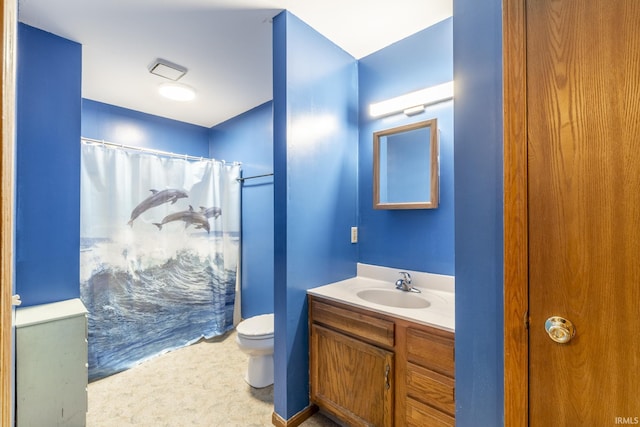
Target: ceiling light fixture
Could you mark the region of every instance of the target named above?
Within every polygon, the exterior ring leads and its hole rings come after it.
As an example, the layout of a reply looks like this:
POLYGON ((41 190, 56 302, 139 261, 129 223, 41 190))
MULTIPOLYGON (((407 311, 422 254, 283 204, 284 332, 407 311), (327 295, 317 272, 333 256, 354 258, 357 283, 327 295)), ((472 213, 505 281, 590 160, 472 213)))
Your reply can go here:
POLYGON ((184 67, 163 59, 157 58, 149 67, 149 72, 151 73, 170 80, 177 81, 186 74, 187 68, 184 67))
POLYGON ((168 82, 160 84, 159 89, 158 87, 159 92, 162 96, 172 100, 179 101, 183 102, 193 100, 195 97, 195 90, 189 86, 183 84, 177 83, 170 83, 168 82))
POLYGON ((380 102, 370 104, 369 108, 369 112, 372 117, 381 117, 403 111, 408 115, 412 115, 417 114, 423 111, 425 106, 447 100, 452 99, 454 94, 454 88, 453 81, 412 92, 380 102))

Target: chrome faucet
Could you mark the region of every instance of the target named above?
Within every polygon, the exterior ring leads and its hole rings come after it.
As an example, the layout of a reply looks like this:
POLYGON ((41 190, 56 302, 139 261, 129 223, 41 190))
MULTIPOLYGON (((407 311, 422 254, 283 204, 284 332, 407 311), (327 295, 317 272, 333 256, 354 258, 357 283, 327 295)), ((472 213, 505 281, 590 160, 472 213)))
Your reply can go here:
POLYGON ((415 288, 411 285, 412 281, 410 273, 403 271, 399 272, 403 277, 397 280, 395 284, 396 288, 406 292, 415 292, 420 293, 421 291, 420 290, 415 288))

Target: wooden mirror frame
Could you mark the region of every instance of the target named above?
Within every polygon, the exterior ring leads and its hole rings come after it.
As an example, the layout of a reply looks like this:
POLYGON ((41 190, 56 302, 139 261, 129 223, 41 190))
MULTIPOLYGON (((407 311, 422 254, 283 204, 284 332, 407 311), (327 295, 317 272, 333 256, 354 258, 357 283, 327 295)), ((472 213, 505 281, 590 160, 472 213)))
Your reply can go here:
POLYGON ((434 209, 438 207, 439 199, 439 152, 437 118, 427 120, 379 131, 373 133, 373 207, 378 210, 385 209, 434 209), (405 202, 389 203, 380 201, 380 152, 381 138, 387 136, 415 130, 422 128, 430 128, 429 140, 424 142, 429 144, 430 159, 429 164, 424 166, 430 168, 430 192, 428 200, 411 202, 405 202))

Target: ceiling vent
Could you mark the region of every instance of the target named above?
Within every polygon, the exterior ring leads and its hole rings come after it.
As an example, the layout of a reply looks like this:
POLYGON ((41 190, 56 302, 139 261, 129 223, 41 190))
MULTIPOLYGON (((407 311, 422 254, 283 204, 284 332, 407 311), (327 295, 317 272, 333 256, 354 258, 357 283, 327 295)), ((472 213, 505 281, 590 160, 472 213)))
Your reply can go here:
POLYGON ((157 75, 170 80, 176 81, 186 74, 187 70, 186 68, 176 64, 170 62, 163 59, 157 59, 149 66, 149 72, 153 74, 157 75))

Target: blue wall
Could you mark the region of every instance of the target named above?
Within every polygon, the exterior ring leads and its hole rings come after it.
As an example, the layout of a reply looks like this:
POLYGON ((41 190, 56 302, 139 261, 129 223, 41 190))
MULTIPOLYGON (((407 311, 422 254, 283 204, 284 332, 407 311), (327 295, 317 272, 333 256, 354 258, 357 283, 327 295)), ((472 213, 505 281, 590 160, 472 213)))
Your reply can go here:
POLYGON ((358 142, 357 61, 290 13, 284 11, 274 19, 274 167, 275 227, 275 381, 274 395, 275 411, 286 420, 308 405, 308 337, 306 289, 355 276, 357 255, 356 245, 350 243, 350 227, 357 223, 357 146, 358 142))
POLYGON ((359 161, 359 262, 363 263, 449 275, 454 275, 454 239, 453 100, 429 106, 419 115, 408 117, 401 113, 381 119, 371 119, 368 114, 369 104, 427 87, 450 81, 453 76, 452 17, 359 60, 359 92, 360 114, 359 161), (440 204, 436 210, 373 210, 372 172, 373 168, 373 132, 437 117, 440 131, 440 204))
POLYGON ((454 5, 454 24, 455 125, 455 237, 456 284, 456 423, 458 427, 503 425, 503 216, 502 90, 501 1, 455 0, 454 5))
POLYGON ((79 297, 79 223, 80 169, 81 48, 79 44, 19 23, 18 32, 16 187, 16 290, 21 296, 23 307, 79 297))
MULTIPOLYGON (((273 313, 274 289, 274 219, 273 177, 264 177, 244 181, 242 192, 242 317, 246 318, 260 314, 273 313)), ((249 111, 212 128, 210 134, 210 157, 227 160, 242 161, 242 172, 244 177, 273 173, 273 103, 270 101, 249 111)))
POLYGON ((88 138, 152 149, 209 158, 209 129, 204 127, 164 118, 86 99, 82 99, 82 136, 88 138))

